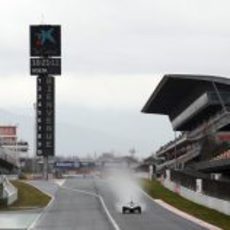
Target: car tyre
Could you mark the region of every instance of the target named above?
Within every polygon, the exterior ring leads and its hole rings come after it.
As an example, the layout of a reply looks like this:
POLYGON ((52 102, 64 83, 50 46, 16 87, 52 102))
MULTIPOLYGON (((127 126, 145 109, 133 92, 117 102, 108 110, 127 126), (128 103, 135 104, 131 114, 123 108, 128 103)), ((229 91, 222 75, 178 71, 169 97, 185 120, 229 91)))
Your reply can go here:
POLYGON ((137 209, 139 214, 143 213, 142 212, 141 207, 137 207, 139 208, 137 209))
POLYGON ((125 214, 126 212, 126 208, 123 207, 122 209, 122 213, 125 214))

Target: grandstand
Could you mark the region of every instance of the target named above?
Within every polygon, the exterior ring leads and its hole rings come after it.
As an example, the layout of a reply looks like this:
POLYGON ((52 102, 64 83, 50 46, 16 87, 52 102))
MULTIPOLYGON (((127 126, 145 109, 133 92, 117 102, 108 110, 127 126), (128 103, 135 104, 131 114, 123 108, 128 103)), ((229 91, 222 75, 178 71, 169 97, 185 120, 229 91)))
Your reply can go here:
POLYGON ((190 169, 199 170, 210 173, 215 172, 218 167, 218 172, 226 176, 230 176, 230 163, 223 162, 222 157, 230 155, 224 152, 230 148, 230 79, 214 76, 192 75, 165 75, 152 94, 143 108, 142 112, 147 113, 167 115, 169 117, 173 130, 182 133, 179 137, 163 146, 154 154, 154 158, 164 160, 155 162, 161 162, 155 165, 156 173, 163 173, 165 169, 170 168, 183 170, 190 169), (215 158, 215 163, 211 160, 215 158))

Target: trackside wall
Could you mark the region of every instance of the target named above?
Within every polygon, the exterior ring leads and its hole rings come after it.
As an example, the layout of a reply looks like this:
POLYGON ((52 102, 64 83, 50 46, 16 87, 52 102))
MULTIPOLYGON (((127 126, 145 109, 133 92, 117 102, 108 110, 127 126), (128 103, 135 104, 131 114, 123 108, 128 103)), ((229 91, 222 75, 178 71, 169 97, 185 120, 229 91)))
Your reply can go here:
MULTIPOLYGON (((163 186, 176 193, 187 199, 199 204, 218 211, 227 215, 230 215, 230 201, 225 200, 209 196, 202 193, 202 188, 199 186, 197 186, 197 189, 198 190, 194 191, 183 186, 177 183, 170 180, 170 172, 169 170, 166 174, 166 178, 161 178, 161 182, 163 186)), ((197 180, 198 184, 201 182, 197 180)))

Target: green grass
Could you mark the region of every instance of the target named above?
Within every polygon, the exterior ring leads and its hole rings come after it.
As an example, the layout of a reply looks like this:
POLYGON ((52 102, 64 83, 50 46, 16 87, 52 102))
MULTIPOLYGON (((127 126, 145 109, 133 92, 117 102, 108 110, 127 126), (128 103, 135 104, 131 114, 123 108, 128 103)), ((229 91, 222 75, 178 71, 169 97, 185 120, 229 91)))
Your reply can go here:
POLYGON ((197 204, 183 198, 177 194, 172 192, 161 185, 160 182, 154 180, 152 181, 146 180, 142 180, 141 182, 142 186, 144 189, 149 195, 155 199, 160 199, 173 206, 185 212, 205 221, 209 223, 217 226, 225 230, 230 230, 230 216, 222 214, 222 213, 216 211, 197 204))
POLYGON ((18 200, 10 206, 8 207, 0 207, 0 209, 5 210, 11 210, 27 208, 38 208, 46 206, 49 202, 51 198, 47 195, 41 192, 41 191, 30 185, 21 181, 13 181, 11 182, 18 190, 18 200))

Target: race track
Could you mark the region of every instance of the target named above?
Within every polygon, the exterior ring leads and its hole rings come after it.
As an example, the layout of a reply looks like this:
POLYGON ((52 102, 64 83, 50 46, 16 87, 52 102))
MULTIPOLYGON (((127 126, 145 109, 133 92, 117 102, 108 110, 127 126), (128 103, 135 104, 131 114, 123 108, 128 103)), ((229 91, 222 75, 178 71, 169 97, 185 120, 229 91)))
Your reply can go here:
MULTIPOLYGON (((142 201, 144 203, 145 209, 141 215, 137 214, 122 214, 116 207, 116 197, 113 190, 107 181, 108 180, 92 177, 68 179, 62 186, 60 186, 54 194, 55 199, 43 213, 37 221, 33 225, 32 229, 43 230, 41 229, 52 230, 54 229, 59 230, 63 229, 72 230, 112 230, 116 227, 122 230, 186 230, 202 230, 204 228, 180 217, 170 212, 157 204, 140 192, 142 201), (101 196, 108 211, 117 226, 114 226, 104 208, 99 198, 101 196)), ((49 183, 43 184, 41 182, 36 185, 44 190, 49 191, 49 183)))

